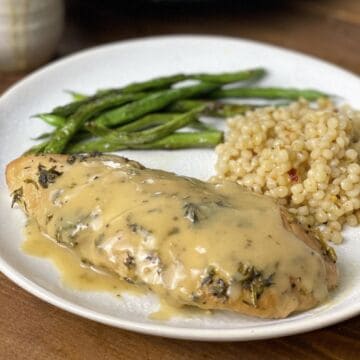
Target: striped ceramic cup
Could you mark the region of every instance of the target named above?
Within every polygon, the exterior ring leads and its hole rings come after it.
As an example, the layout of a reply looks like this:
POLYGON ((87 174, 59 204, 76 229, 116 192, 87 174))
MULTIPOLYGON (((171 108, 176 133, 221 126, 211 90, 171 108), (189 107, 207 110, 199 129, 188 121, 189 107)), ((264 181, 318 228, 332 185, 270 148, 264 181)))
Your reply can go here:
POLYGON ((64 20, 64 8, 62 0, 0 0, 0 71, 13 71, 33 68, 47 61, 53 54, 57 46, 62 32, 64 20))

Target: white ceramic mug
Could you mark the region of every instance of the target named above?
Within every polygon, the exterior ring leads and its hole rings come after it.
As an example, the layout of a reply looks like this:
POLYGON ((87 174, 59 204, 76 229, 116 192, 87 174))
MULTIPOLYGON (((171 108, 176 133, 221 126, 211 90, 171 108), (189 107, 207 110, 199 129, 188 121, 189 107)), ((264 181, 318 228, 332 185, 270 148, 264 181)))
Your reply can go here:
POLYGON ((62 0, 0 0, 0 71, 13 71, 33 68, 47 61, 53 55, 58 43, 63 29, 64 17, 64 6, 62 0))

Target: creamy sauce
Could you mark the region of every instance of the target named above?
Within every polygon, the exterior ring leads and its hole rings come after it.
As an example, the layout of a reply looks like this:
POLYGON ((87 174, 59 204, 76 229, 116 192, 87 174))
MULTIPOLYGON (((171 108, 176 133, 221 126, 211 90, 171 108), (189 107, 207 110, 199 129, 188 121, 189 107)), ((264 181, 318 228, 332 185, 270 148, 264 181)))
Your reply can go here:
MULTIPOLYGON (((152 290, 172 304, 199 306, 203 308, 211 308, 216 304, 224 308, 226 303, 242 302, 254 307, 264 291, 269 290, 277 299, 278 308, 292 300, 290 279, 294 280, 304 294, 309 294, 320 302, 327 296, 326 274, 324 262, 320 255, 284 228, 280 210, 272 199, 245 191, 238 185, 228 182, 215 185, 157 170, 144 169, 133 162, 125 162, 120 158, 104 157, 75 162, 62 168, 58 163, 57 170, 64 172, 41 193, 37 201, 41 206, 29 207, 41 230, 51 241, 42 237, 38 242, 40 232, 34 233, 34 226, 23 248, 29 253, 51 258, 61 270, 65 281, 74 285, 97 288, 103 282, 103 274, 89 273, 89 268, 77 267, 74 255, 93 268, 113 274, 114 279, 99 287, 110 288, 116 285, 116 277, 152 290), (68 248, 65 255, 64 246, 68 248)), ((164 310, 158 317, 166 317, 164 310)))
POLYGON ((39 230, 38 226, 35 221, 29 221, 25 228, 25 240, 22 245, 22 250, 26 253, 30 255, 48 259, 54 264, 59 271, 64 285, 73 289, 87 291, 95 291, 100 292, 104 291, 113 293, 117 296, 120 296, 122 292, 126 291, 134 294, 145 294, 144 290, 129 284, 115 276, 103 271, 101 272, 96 269, 81 264, 77 255, 66 247, 59 245, 42 234, 39 230))
MULTIPOLYGON (((50 240, 40 232, 38 226, 35 221, 29 221, 25 228, 24 234, 25 240, 22 245, 22 250, 29 255, 47 259, 53 263, 60 273, 63 284, 72 289, 84 291, 108 292, 112 293, 118 297, 124 292, 130 293, 134 295, 142 295, 146 294, 146 290, 140 287, 136 287, 115 276, 105 272, 101 272, 94 268, 82 265, 75 253, 66 247, 60 246, 56 243, 50 240)), ((172 305, 161 298, 159 308, 149 315, 149 319, 164 321, 176 317, 184 317, 188 318, 201 315, 210 315, 212 312, 199 309, 191 306, 183 307, 172 305)))

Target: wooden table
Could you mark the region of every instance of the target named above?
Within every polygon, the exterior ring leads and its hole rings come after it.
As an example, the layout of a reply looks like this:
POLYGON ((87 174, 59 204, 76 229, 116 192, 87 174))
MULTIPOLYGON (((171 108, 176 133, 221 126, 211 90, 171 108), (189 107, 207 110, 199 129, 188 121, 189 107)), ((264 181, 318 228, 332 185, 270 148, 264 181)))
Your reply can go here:
MULTIPOLYGON (((90 2, 68 0, 68 21, 65 33, 59 48, 59 57, 77 50, 102 43, 134 37, 175 33, 195 33, 218 34, 255 39, 295 49, 314 55, 342 66, 360 75, 360 0, 292 1, 286 5, 272 0, 273 7, 254 7, 252 2, 243 2, 236 6, 196 5, 186 6, 156 5, 145 8, 136 2, 129 8, 125 9, 113 1, 106 0, 90 2)), ((360 317, 355 318, 325 329, 301 335, 265 341, 229 343, 215 343, 180 341, 141 335, 108 327, 67 313, 43 302, 22 290, 0 274, 0 359, 168 359, 345 359, 360 359, 360 317)), ((0 74, 0 93, 20 79, 26 74, 0 74)))

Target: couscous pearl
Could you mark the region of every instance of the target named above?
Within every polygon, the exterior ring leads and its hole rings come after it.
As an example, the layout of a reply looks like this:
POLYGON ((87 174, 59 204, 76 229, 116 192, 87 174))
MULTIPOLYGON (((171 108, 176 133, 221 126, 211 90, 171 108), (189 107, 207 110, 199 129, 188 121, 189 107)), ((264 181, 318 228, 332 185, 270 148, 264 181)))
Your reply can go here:
POLYGON ((353 186, 353 184, 349 179, 345 179, 341 181, 340 185, 343 190, 347 191, 352 190, 353 186))
POLYGON ((360 123, 360 114, 349 107, 336 108, 329 100, 323 99, 318 101, 317 108, 312 108, 304 99, 293 103, 286 107, 266 107, 247 112, 227 121, 229 129, 225 143, 216 147, 218 158, 217 167, 218 179, 229 179, 237 182, 253 191, 271 196, 281 204, 287 207, 291 206, 290 212, 304 225, 318 228, 325 240, 341 242, 341 230, 344 223, 354 226, 360 222, 360 168, 357 144, 353 144, 353 123, 360 123))
POLYGON ((356 226, 358 224, 357 217, 354 215, 350 215, 346 217, 346 223, 350 226, 356 226))
POLYGON ((353 160, 353 161, 357 158, 358 154, 354 149, 348 149, 347 151, 346 149, 345 155, 349 160, 353 160))

